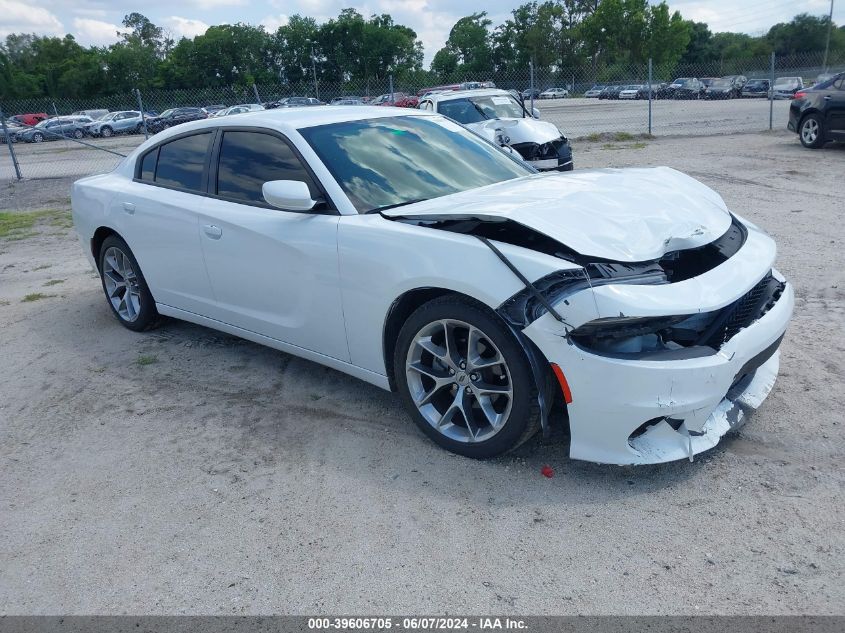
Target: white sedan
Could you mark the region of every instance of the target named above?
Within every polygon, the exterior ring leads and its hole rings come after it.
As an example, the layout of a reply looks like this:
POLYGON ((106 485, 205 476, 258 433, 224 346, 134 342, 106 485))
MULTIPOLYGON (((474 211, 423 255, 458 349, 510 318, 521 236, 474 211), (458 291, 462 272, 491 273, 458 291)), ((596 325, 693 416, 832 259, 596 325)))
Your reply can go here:
POLYGON ((604 169, 542 174, 456 123, 423 110, 364 107, 272 110, 181 124, 141 144, 111 173, 77 180, 72 189, 73 218, 85 252, 100 275, 108 306, 122 325, 136 331, 150 329, 165 315, 213 328, 318 362, 399 394, 418 428, 446 449, 478 459, 501 454, 554 425, 567 425, 572 458, 618 464, 643 464, 690 457, 714 446, 725 433, 741 424, 772 390, 778 369, 779 347, 793 309, 793 287, 773 268, 775 244, 761 229, 731 213, 717 193, 673 169, 604 169))
POLYGON ((540 99, 550 99, 565 98, 569 96, 568 90, 561 88, 550 88, 540 93, 540 99))

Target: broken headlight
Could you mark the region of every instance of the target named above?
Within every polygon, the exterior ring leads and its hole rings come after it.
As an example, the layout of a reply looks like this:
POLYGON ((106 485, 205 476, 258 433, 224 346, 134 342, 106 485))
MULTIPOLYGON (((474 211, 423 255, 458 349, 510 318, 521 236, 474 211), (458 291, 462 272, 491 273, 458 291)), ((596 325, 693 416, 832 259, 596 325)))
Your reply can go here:
POLYGON ((673 352, 684 348, 669 339, 667 334, 672 331, 673 326, 688 319, 688 316, 664 316, 662 317, 619 317, 603 318, 587 322, 569 333, 570 339, 583 349, 605 355, 622 355, 673 352))

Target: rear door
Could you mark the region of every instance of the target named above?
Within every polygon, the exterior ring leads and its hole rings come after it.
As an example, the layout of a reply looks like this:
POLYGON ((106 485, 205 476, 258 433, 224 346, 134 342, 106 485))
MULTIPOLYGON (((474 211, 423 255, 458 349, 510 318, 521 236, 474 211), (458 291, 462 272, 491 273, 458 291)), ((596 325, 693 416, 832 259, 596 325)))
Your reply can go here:
POLYGON ((291 144, 276 131, 232 126, 221 130, 212 159, 207 202, 200 215, 199 235, 216 301, 214 319, 343 361, 349 360, 339 285, 337 238, 339 215, 326 204, 308 213, 286 211, 268 206, 261 193, 262 183, 273 180, 298 180, 308 184, 312 199, 327 198, 291 144))
POLYGON ((156 302, 198 314, 207 316, 213 304, 212 290, 205 268, 198 232, 198 216, 206 201, 207 168, 213 143, 214 130, 182 135, 153 148, 139 158, 134 179, 115 198, 115 215, 119 218, 118 231, 126 238, 142 269, 156 302))

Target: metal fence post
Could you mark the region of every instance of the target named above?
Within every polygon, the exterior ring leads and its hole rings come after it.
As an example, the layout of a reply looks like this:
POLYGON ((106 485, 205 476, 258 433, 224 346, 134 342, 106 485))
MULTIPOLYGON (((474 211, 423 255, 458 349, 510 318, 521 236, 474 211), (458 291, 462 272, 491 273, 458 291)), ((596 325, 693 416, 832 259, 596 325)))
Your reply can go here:
POLYGON ((141 95, 140 90, 136 88, 134 91, 136 95, 138 103, 139 110, 142 122, 145 138, 146 141, 149 137, 146 120, 145 111, 143 107, 143 104, 141 95))
POLYGON ((648 134, 651 135, 652 133, 652 87, 653 71, 652 58, 649 58, 648 63, 648 134))
POLYGON ((534 116, 534 72, 533 60, 529 60, 530 82, 530 105, 531 109, 532 117, 534 116))
POLYGON ((771 54, 770 79, 770 84, 769 99, 770 103, 769 120, 769 130, 772 131, 773 129, 773 108, 774 94, 775 72, 775 54, 774 50, 771 54))
POLYGON ((394 89, 393 76, 391 73, 389 76, 389 84, 390 102, 392 106, 394 102, 394 89))
POLYGON ((257 104, 262 104, 257 87, 255 83, 253 83, 252 86, 256 101, 257 104))
POLYGON ((6 123, 5 115, 0 108, 0 124, 2 124, 2 128, 6 144, 7 144, 15 171, 17 180, 22 180, 20 169, 13 146, 13 142, 9 135, 9 132, 6 123))

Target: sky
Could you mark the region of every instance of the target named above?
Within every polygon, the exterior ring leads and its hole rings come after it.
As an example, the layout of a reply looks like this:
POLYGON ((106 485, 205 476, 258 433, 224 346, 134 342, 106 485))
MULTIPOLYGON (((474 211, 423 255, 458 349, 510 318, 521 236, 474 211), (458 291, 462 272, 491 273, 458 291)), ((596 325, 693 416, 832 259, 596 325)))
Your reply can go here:
MULTIPOLYGON (((424 45, 426 66, 447 39, 450 28, 459 18, 477 11, 487 11, 495 26, 506 20, 513 9, 524 2, 517 0, 363 0, 238 0, 145 0, 141 3, 122 0, 0 0, 0 38, 12 32, 32 32, 43 35, 63 35, 70 32, 83 45, 107 45, 116 41, 123 15, 137 10, 170 33, 174 39, 202 34, 209 25, 239 22, 262 25, 273 32, 293 14, 311 16, 322 22, 337 16, 341 9, 351 6, 367 17, 373 14, 390 13, 396 22, 413 28, 424 45)), ((806 12, 817 15, 827 15, 831 0, 667 0, 671 10, 679 10, 685 18, 708 23, 712 32, 731 31, 760 35, 775 23, 788 21, 796 14, 806 12)), ((845 24, 845 0, 835 3, 834 23, 845 24)))

